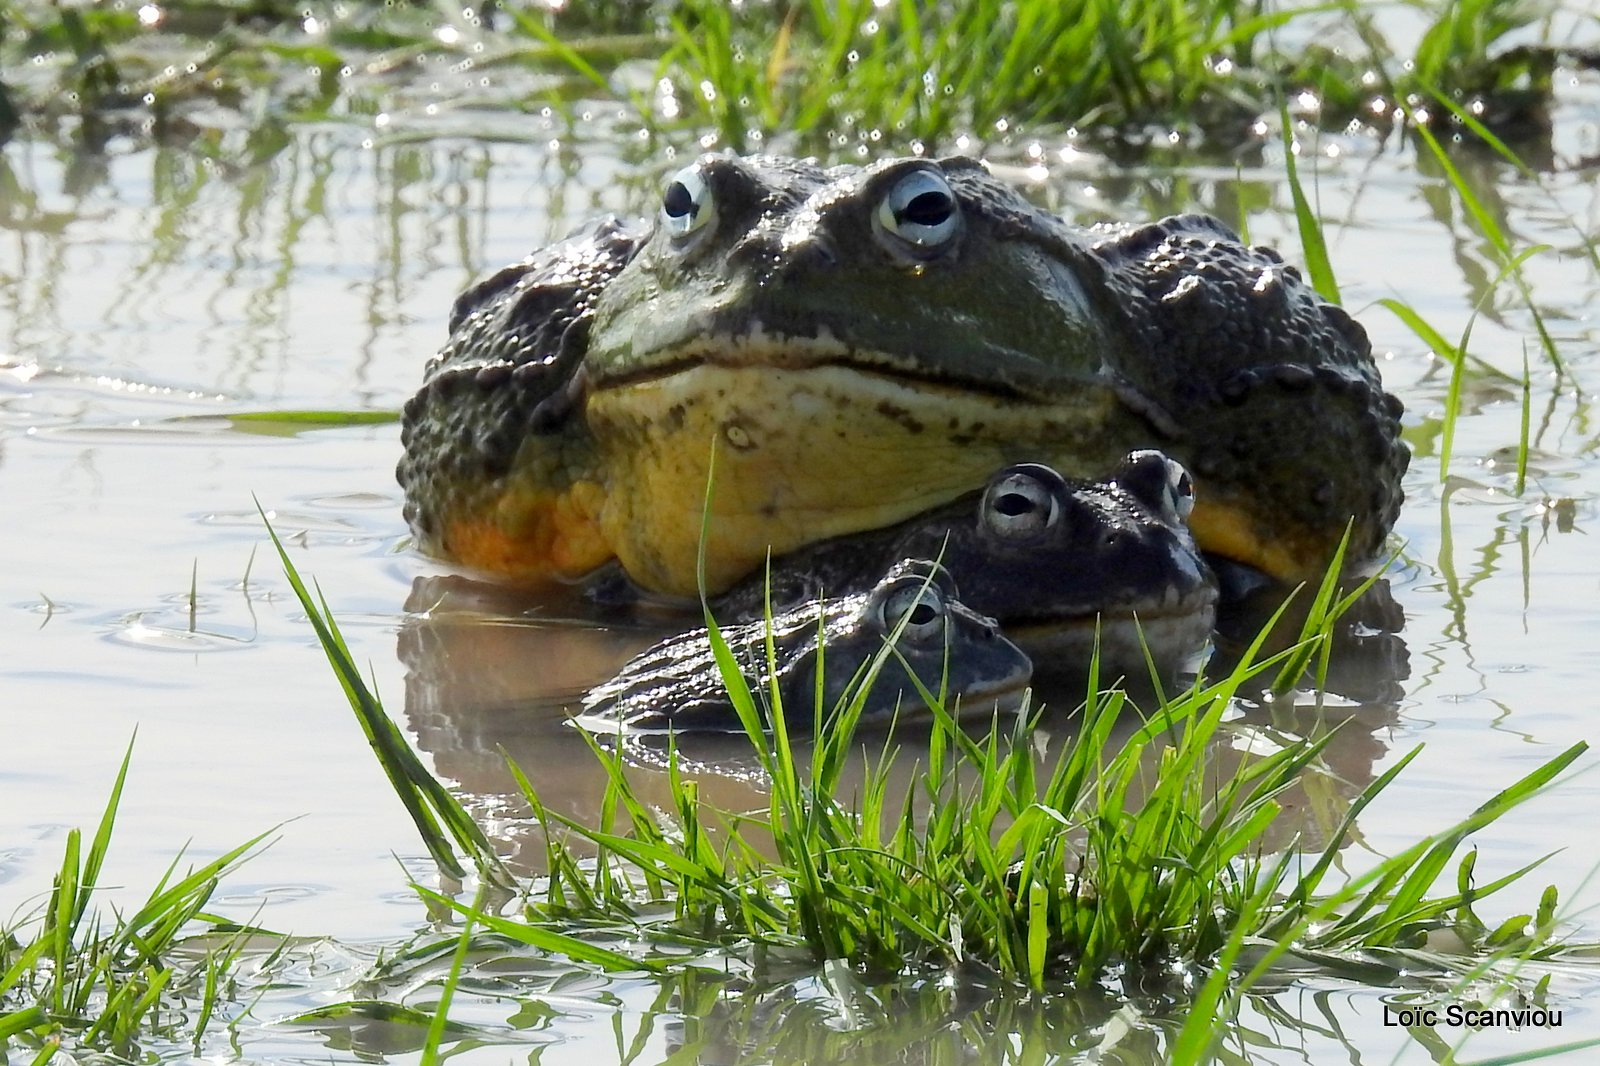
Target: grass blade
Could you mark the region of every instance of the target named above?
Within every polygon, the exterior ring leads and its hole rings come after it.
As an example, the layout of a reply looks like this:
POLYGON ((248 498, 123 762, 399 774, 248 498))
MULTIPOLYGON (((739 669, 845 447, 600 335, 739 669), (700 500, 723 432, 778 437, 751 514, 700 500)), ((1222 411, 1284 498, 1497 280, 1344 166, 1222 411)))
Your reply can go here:
POLYGON ((451 839, 470 857, 482 878, 505 889, 515 882, 487 838, 456 798, 424 767, 360 674, 323 597, 312 598, 258 500, 257 506, 293 591, 301 604, 369 742, 396 793, 411 816, 431 856, 447 875, 458 878, 466 876, 451 846, 451 839))

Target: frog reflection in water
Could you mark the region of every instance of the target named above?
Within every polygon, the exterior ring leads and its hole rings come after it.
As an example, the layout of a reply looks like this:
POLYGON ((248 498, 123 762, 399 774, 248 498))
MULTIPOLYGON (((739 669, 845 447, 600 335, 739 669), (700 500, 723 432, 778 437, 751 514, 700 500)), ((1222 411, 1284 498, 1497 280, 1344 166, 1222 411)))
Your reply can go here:
MULTIPOLYGON (((775 680, 787 725, 810 733, 809 716, 830 711, 862 678, 868 665, 891 642, 894 650, 881 659, 881 673, 865 691, 862 721, 873 724, 928 715, 916 683, 934 694, 943 693, 945 707, 961 713, 987 714, 1016 707, 1033 671, 1026 655, 1002 634, 996 622, 963 606, 948 570, 926 560, 907 560, 894 566, 871 591, 809 600, 766 619, 731 626, 721 632, 759 704, 775 680), (768 668, 768 632, 771 636, 773 670, 768 668)), ((616 677, 593 688, 576 723, 594 731, 735 731, 741 727, 716 661, 708 629, 699 629, 667 639, 631 660, 616 677)))

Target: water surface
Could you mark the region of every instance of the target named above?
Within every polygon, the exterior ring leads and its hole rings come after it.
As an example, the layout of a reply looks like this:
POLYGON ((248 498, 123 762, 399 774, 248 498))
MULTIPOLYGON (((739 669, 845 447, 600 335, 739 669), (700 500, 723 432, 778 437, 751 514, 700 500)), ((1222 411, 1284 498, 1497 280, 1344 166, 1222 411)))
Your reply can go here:
MULTIPOLYGON (((24 139, 0 148, 0 555, 0 915, 46 894, 67 827, 93 825, 130 737, 139 734, 108 873, 121 900, 154 883, 178 847, 203 860, 277 825, 275 844, 225 883, 218 911, 315 940, 239 1035, 247 1057, 351 1062, 367 1053, 411 1054, 415 1038, 368 1022, 351 1028, 255 1024, 344 997, 378 951, 404 943, 430 920, 404 879, 434 879, 414 832, 369 753, 266 542, 257 502, 325 593, 393 715, 515 856, 530 838, 498 753, 505 746, 553 798, 577 813, 594 807, 602 779, 563 719, 563 706, 650 635, 569 624, 408 550, 392 471, 400 449, 394 421, 328 427, 232 420, 239 413, 308 410, 394 414, 415 386, 462 286, 603 211, 648 213, 682 155, 604 136, 578 143, 537 114, 482 140, 470 123, 417 122, 406 137, 361 121, 298 126, 264 162, 223 165, 191 144, 84 152, 24 139)), ((1303 145, 1346 303, 1368 327, 1415 452, 1390 580, 1406 621, 1394 696, 1356 707, 1295 825, 1334 824, 1354 791, 1419 742, 1427 749, 1361 822, 1343 861, 1353 872, 1443 826, 1593 730, 1600 676, 1600 556, 1592 543, 1600 481, 1591 393, 1600 386, 1599 282, 1582 245, 1599 234, 1600 79, 1562 72, 1561 105, 1535 181, 1488 154, 1456 158, 1518 246, 1550 245, 1526 267, 1533 294, 1568 368, 1560 378, 1539 351, 1528 307, 1498 269, 1436 169, 1397 137, 1326 134, 1303 145), (1501 373, 1471 372, 1447 477, 1441 478, 1441 426, 1450 370, 1375 300, 1400 297, 1453 339, 1472 321, 1471 351, 1501 373), (1532 441, 1527 489, 1513 493, 1524 351, 1531 367, 1532 441)), ((508 956, 505 981, 474 987, 459 1016, 512 1044, 473 1053, 498 1062, 547 1044, 542 1063, 615 1056, 613 1018, 648 1063, 690 1037, 762 1041, 815 1062, 888 1053, 832 1035, 830 997, 802 981, 783 1010, 508 956), (549 1008, 544 1014, 499 997, 514 989, 549 1008)), ((1296 258, 1299 246, 1275 140, 1228 158, 1168 157, 1129 169, 1061 141, 997 146, 992 155, 1042 203, 1085 221, 1209 210, 1296 258)), ((1532 910, 1545 883, 1561 885, 1575 938, 1600 940, 1591 828, 1600 782, 1588 771, 1476 835, 1484 879, 1554 852, 1534 876, 1485 909, 1497 916, 1532 910)), ((1381 1025, 1384 992, 1310 972, 1246 1010, 1254 1062, 1428 1059, 1403 1031, 1381 1025)), ((921 1027, 987 1045, 1026 1032, 1055 1052, 1085 1054, 1134 1022, 1113 1054, 1140 1062, 1159 1054, 1158 1002, 1086 994, 1037 1008, 984 1000, 981 1010, 932 985, 896 1001, 921 1027)), ((1481 1056, 1600 1035, 1600 982, 1573 966, 1552 984, 1565 1024, 1551 1033, 1483 1033, 1470 1047, 1481 1056)), ((727 774, 711 778, 711 797, 744 806, 760 783, 727 774)), ((415 973, 384 992, 432 1002, 415 973)), ((1245 718, 1234 735, 1240 748, 1273 723, 1245 718)))

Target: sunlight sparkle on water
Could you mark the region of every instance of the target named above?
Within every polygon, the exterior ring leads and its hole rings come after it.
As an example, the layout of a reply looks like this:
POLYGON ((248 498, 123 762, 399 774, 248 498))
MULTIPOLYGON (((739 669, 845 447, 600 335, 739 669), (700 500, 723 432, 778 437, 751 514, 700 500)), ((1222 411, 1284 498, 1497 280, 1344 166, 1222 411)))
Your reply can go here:
POLYGON ((661 115, 667 119, 677 118, 681 110, 680 105, 675 95, 675 88, 670 79, 662 78, 657 83, 657 89, 656 106, 661 115))
POLYGON ((154 4, 145 4, 138 9, 137 14, 140 24, 145 27, 154 27, 160 24, 164 18, 164 12, 160 7, 154 4))

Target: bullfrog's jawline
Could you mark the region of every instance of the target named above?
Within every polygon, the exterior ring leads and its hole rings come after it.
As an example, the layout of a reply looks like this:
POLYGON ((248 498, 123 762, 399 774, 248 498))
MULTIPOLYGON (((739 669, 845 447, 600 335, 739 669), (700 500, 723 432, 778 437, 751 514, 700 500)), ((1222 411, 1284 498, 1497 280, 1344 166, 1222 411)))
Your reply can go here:
MULTIPOLYGON (((988 684, 975 684, 962 691, 949 709, 959 718, 993 714, 1009 714, 1021 710, 1032 678, 1024 676, 1019 678, 1002 678, 988 684)), ((585 710, 566 719, 567 724, 597 735, 608 736, 639 735, 663 735, 676 732, 712 732, 701 725, 685 730, 676 729, 669 721, 653 721, 649 724, 585 710)), ((893 719, 907 724, 931 720, 932 714, 913 689, 904 690, 893 719)), ((886 715, 868 715, 863 719, 869 726, 889 721, 886 715)), ((737 719, 731 715, 726 732, 737 733, 742 731, 737 719)))
POLYGON ((1051 612, 1007 619, 1006 634, 1012 638, 1035 639, 1052 634, 1073 634, 1091 640, 1097 627, 1103 635, 1116 632, 1137 637, 1138 630, 1156 627, 1180 626, 1192 619, 1209 619, 1215 607, 1217 596, 1215 589, 1206 585, 1174 600, 1170 598, 1159 603, 1113 605, 1086 612, 1051 612))
MULTIPOLYGON (((604 393, 671 378, 705 365, 731 369, 760 368, 802 370, 835 367, 933 389, 952 389, 1016 403, 1046 405, 1060 399, 1043 389, 1031 389, 1018 382, 996 378, 997 365, 1013 359, 1020 368, 1035 360, 998 348, 986 358, 973 360, 979 365, 970 373, 962 373, 963 367, 935 367, 917 356, 845 343, 825 326, 819 326, 814 337, 769 331, 758 323, 736 333, 702 332, 683 342, 628 353, 627 357, 610 364, 618 369, 593 372, 589 382, 591 392, 604 393)), ((1111 391, 1115 383, 1090 379, 1076 384, 1080 387, 1099 384, 1111 391)))
MULTIPOLYGON (((996 383, 919 373, 884 362, 858 359, 852 356, 801 363, 793 359, 769 364, 787 369, 817 369, 829 367, 851 370, 865 375, 912 383, 922 387, 957 389, 965 393, 974 393, 1009 402, 1046 405, 1046 401, 996 383)), ((703 355, 683 358, 637 370, 627 374, 592 383, 591 392, 614 392, 667 379, 703 366, 717 366, 729 368, 748 368, 764 364, 703 355)))
POLYGON ((1173 649, 1183 649, 1183 656, 1203 648, 1212 629, 1214 614, 1211 603, 1203 600, 1190 614, 1172 613, 1159 615, 1146 612, 1101 616, 1097 626, 1091 618, 1088 624, 1025 624, 1008 626, 1006 635, 1026 651, 1034 661, 1038 675, 1085 670, 1092 655, 1099 655, 1101 676, 1108 681, 1118 676, 1131 677, 1142 676, 1147 666, 1147 653, 1156 663, 1171 662, 1179 655, 1173 649))
MULTIPOLYGON (((1020 709, 1031 683, 1030 677, 1000 679, 986 685, 971 685, 958 694, 947 709, 959 720, 980 715, 1013 713, 1020 709)), ((899 706, 892 715, 864 716, 863 720, 871 724, 880 724, 892 720, 902 724, 912 724, 930 721, 933 716, 926 704, 913 689, 902 690, 899 706)))

